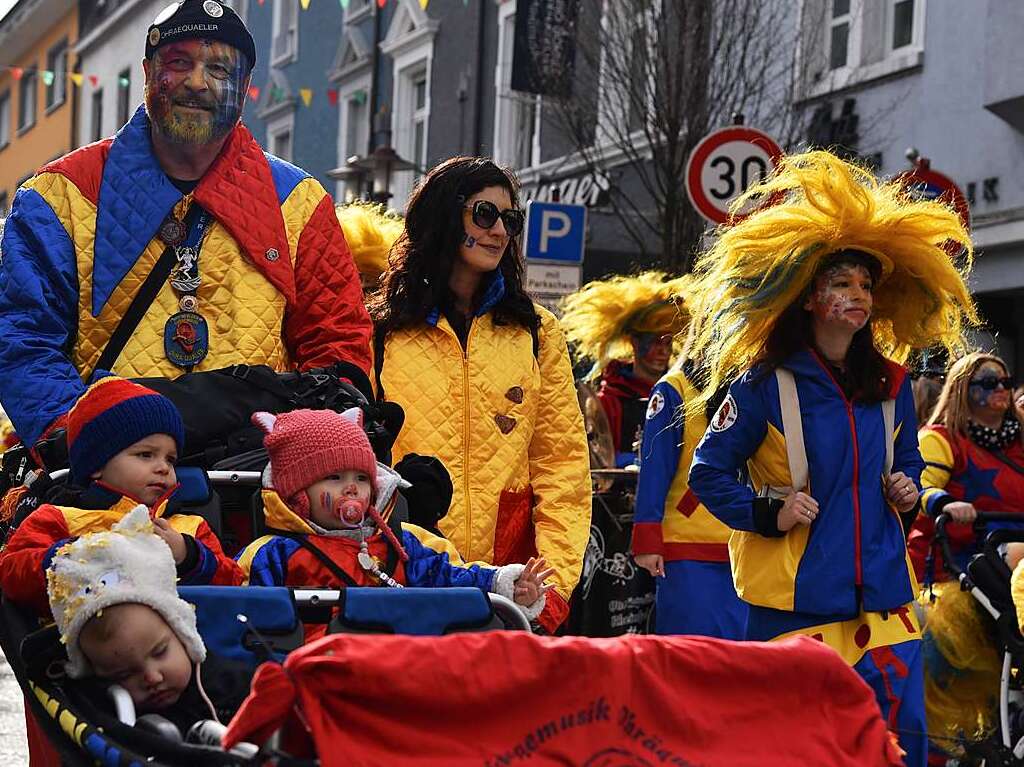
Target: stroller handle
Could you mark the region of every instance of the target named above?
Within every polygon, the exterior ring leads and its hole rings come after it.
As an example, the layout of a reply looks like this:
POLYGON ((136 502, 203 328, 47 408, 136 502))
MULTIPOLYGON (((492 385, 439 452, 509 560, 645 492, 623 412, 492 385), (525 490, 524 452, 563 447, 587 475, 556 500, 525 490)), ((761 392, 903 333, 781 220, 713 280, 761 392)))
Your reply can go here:
MULTIPOLYGON (((952 553, 946 528, 949 522, 953 521, 952 516, 946 512, 941 512, 935 519, 935 527, 934 540, 940 547, 943 557, 943 565, 957 580, 964 574, 958 566, 952 553)), ((1016 512, 991 512, 979 511, 974 522, 976 525, 988 522, 1014 522, 1024 525, 1024 514, 1016 512)), ((996 536, 1000 539, 993 541, 995 545, 1011 540, 1018 540, 1012 535, 1012 531, 996 531, 989 535, 996 536), (1010 535, 1000 535, 1000 533, 1010 533, 1010 535)), ((1019 540, 1024 541, 1024 527, 1021 528, 1019 540)), ((984 546, 988 547, 989 543, 987 539, 984 546)))

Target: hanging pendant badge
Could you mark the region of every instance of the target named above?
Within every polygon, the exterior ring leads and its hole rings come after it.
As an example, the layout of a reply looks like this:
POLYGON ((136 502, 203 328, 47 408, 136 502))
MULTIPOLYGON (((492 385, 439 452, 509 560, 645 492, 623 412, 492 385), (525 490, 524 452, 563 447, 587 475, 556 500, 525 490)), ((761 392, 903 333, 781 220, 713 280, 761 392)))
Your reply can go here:
MULTIPOLYGON (((207 356, 209 349, 209 329, 205 318, 196 311, 183 309, 169 317, 165 325, 164 334, 164 346, 167 359, 178 367, 190 369, 197 365, 207 356)), ((183 298, 195 298, 190 295, 183 298)))
POLYGON ((195 294, 201 282, 199 267, 199 256, 202 239, 207 223, 207 215, 203 213, 193 231, 189 233, 188 242, 183 235, 174 243, 166 241, 174 247, 176 263, 169 276, 171 287, 180 294, 179 311, 169 317, 164 327, 164 345, 166 358, 178 367, 190 370, 200 363, 207 356, 209 349, 209 328, 205 319, 198 311, 199 302, 195 294))

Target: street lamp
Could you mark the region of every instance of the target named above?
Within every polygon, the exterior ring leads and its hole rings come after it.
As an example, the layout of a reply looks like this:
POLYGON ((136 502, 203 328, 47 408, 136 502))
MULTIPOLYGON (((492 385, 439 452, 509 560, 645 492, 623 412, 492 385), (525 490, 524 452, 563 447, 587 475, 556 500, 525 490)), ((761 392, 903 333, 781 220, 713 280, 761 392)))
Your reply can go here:
POLYGON ((391 196, 390 187, 392 174, 398 172, 417 169, 417 165, 400 157, 391 145, 378 146, 367 158, 349 158, 346 164, 352 167, 370 175, 372 179, 372 190, 369 196, 371 201, 386 205, 391 196))

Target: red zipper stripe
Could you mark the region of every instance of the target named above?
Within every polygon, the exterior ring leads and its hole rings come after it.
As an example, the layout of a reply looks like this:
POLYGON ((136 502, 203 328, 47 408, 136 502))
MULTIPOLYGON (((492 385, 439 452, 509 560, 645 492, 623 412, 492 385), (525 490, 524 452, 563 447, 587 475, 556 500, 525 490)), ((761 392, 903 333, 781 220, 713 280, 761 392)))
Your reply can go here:
POLYGON ((826 364, 821 359, 816 350, 810 349, 811 355, 832 381, 843 401, 847 411, 854 451, 853 458, 853 496, 855 535, 854 539, 855 549, 855 583, 858 587, 863 585, 861 540, 861 521, 859 497, 859 450, 852 404, 826 364))

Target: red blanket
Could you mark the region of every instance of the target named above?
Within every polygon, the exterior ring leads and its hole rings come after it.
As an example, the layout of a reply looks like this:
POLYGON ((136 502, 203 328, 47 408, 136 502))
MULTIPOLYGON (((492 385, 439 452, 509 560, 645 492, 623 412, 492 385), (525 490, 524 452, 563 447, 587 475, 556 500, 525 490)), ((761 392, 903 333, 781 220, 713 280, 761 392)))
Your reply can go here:
POLYGON ((727 766, 844 765, 864 767, 902 764, 869 687, 829 648, 806 637, 775 643, 740 643, 693 637, 548 638, 516 632, 461 633, 440 638, 379 635, 331 635, 290 654, 283 668, 267 663, 256 673, 251 694, 229 727, 226 746, 242 740, 259 743, 296 710, 313 739, 323 767, 394 764, 507 766, 528 765, 584 765, 588 767, 727 766))

